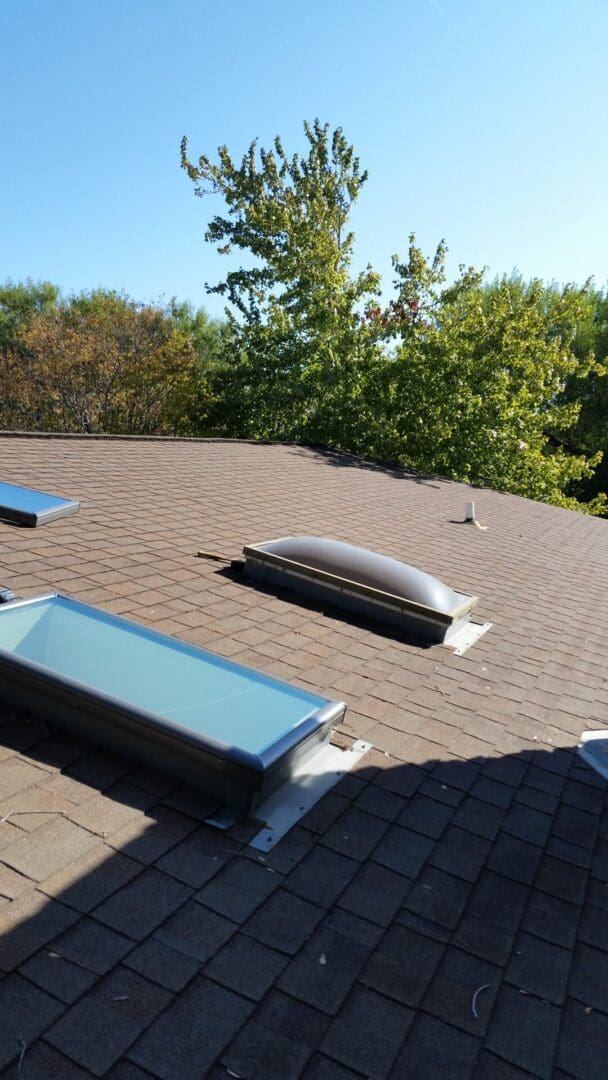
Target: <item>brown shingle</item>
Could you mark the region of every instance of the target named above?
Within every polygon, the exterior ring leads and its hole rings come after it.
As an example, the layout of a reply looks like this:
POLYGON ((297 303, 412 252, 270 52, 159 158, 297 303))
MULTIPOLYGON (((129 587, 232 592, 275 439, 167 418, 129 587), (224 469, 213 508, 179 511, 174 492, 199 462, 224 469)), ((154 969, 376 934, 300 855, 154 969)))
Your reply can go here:
MULTIPOLYGON (((469 487, 368 465, 346 455, 295 447, 222 442, 0 436, 0 475, 82 500, 79 514, 33 531, 0 524, 0 582, 28 595, 55 587, 348 703, 343 735, 370 738, 376 748, 264 859, 244 845, 252 830, 217 834, 200 825, 211 800, 181 784, 33 722, 0 711, 0 818, 0 886, 6 967, 22 962, 29 977, 4 982, 15 1031, 5 1060, 17 1060, 22 1035, 34 1040, 74 1000, 68 1014, 50 1030, 53 1045, 98 1074, 114 1061, 137 1073, 136 1062, 160 1077, 231 1070, 250 1076, 339 1076, 391 1072, 397 1078, 439 1074, 458 1060, 459 1077, 549 1076, 556 1065, 577 1076, 601 1075, 608 1010, 601 974, 608 969, 608 844, 606 784, 573 754, 583 728, 608 726, 605 642, 608 635, 606 522, 494 492, 476 491, 477 509, 488 531, 459 526, 469 487), (195 555, 200 548, 238 557, 243 543, 300 533, 328 534, 405 560, 480 598, 479 618, 495 625, 463 658, 439 647, 423 649, 391 632, 276 590, 253 588, 237 575, 195 555), (54 937, 86 941, 85 930, 104 924, 100 933, 132 942, 123 964, 91 988, 77 955, 63 982, 48 979, 44 963, 54 937), (112 1044, 101 1056, 90 1024, 117 1014, 112 1044), (141 1004, 113 1000, 123 986, 146 991, 141 1004), (42 1006, 41 1020, 25 1032, 20 1016, 42 1006), (478 1001, 478 1022, 471 1013, 472 990, 491 982, 478 1001), (547 985, 551 963, 560 977, 547 985)), ((60 1056, 39 1038, 26 1051, 33 1067, 60 1056)))

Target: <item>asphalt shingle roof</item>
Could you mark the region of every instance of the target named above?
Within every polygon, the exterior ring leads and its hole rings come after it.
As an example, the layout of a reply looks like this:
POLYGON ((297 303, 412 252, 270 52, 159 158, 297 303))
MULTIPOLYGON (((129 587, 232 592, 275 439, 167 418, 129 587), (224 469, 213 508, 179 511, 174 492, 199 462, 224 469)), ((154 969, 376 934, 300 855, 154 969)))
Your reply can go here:
POLYGON ((249 824, 222 835, 201 824, 205 797, 166 777, 0 708, 0 1071, 19 1080, 96 1077, 173 1080, 195 1077, 332 1078, 605 1079, 608 1038, 608 806, 605 783, 573 753, 582 729, 608 726, 606 666, 608 551, 606 522, 497 493, 474 493, 485 532, 460 523, 470 488, 362 464, 345 455, 294 447, 213 442, 1 436, 0 478, 81 499, 80 514, 33 531, 0 524, 0 582, 27 596, 54 587, 347 703, 342 739, 366 738, 375 748, 267 857, 248 847, 249 824), (479 595, 478 617, 495 625, 463 658, 442 647, 422 648, 391 632, 285 593, 253 588, 223 565, 195 558, 198 547, 237 557, 243 544, 298 533, 332 535, 414 563, 462 591, 479 595))

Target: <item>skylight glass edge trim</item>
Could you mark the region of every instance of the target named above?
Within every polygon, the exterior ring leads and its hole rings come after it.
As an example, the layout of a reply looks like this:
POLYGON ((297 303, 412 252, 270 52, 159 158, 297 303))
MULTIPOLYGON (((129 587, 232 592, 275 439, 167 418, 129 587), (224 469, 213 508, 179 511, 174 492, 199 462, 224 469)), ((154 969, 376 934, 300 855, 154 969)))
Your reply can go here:
POLYGON ((46 524, 52 521, 60 518, 74 515, 80 510, 80 502, 75 500, 67 500, 53 509, 41 512, 36 515, 36 525, 41 524, 46 524))
POLYGON ((40 524, 45 524, 62 517, 73 515, 79 511, 80 504, 78 500, 56 495, 34 488, 29 488, 23 485, 18 485, 5 481, 0 481, 0 520, 7 523, 36 528, 40 524), (18 495, 21 491, 31 495, 38 496, 52 504, 47 509, 28 509, 18 505, 18 495), (10 491, 15 492, 15 503, 10 501, 10 491))

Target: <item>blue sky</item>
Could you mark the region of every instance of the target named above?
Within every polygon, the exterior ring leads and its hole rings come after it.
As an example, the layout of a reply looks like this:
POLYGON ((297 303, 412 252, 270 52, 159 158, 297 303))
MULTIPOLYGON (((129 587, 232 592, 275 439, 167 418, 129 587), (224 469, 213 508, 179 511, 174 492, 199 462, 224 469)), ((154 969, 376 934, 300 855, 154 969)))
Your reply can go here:
POLYGON ((179 139, 187 133, 193 158, 224 143, 238 157, 256 135, 265 146, 279 132, 288 151, 303 149, 302 120, 316 117, 342 127, 371 175, 354 213, 357 264, 372 263, 389 285, 391 253, 405 253, 410 230, 429 254, 445 236, 453 274, 460 263, 488 266, 491 275, 519 268, 524 275, 581 282, 592 274, 603 287, 608 279, 608 126, 607 3, 602 0, 380 0, 235 0, 229 5, 199 0, 4 0, 0 6, 0 87, 3 103, 0 146, 0 279, 51 279, 67 292, 99 286, 123 289, 137 299, 183 297, 219 313, 222 301, 205 295, 204 282, 221 279, 229 264, 202 240, 206 220, 221 209, 220 201, 197 199, 179 164, 179 139))

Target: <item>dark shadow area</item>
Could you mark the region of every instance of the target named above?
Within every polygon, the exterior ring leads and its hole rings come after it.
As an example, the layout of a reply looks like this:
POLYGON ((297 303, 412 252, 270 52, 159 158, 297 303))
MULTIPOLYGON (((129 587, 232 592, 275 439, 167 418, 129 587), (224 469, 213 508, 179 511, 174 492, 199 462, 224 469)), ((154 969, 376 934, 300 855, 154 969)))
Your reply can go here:
POLYGON ((11 528, 20 530, 31 529, 35 527, 26 523, 6 518, 0 516, 0 524, 7 526, 11 528))
POLYGON ((380 473, 398 480, 406 480, 432 487, 438 488, 442 478, 430 474, 426 474, 394 463, 369 460, 353 453, 332 448, 312 445, 308 446, 295 444, 291 448, 296 452, 308 456, 312 453, 322 462, 335 468, 342 468, 357 469, 380 473))
POLYGON ((227 579, 236 584, 242 585, 262 595, 271 596, 303 611, 311 611, 317 615, 320 613, 336 621, 368 631, 391 642, 405 644, 424 650, 431 648, 435 643, 421 641, 419 637, 386 624, 326 602, 317 603, 312 599, 289 589, 265 582, 256 581, 250 578, 245 573, 242 565, 223 567, 214 572, 219 576, 227 579))
POLYGON ((489 479, 481 478, 475 481, 453 478, 426 473, 391 462, 374 461, 361 457, 357 454, 328 447, 319 447, 311 445, 288 444, 296 452, 313 454, 324 463, 336 468, 344 468, 357 469, 379 473, 397 480, 404 480, 438 489, 443 484, 461 484, 469 490, 472 495, 489 491, 505 494, 510 494, 498 487, 489 479))
POLYGON ((606 783, 576 756, 575 747, 476 757, 469 760, 435 758, 397 762, 376 749, 347 775, 265 857, 246 845, 259 826, 245 823, 224 834, 201 824, 210 804, 205 794, 24 717, 7 716, 0 730, 1 813, 0 892, 14 894, 0 909, 4 930, 0 940, 0 1068, 4 1079, 33 1080, 58 1075, 66 1058, 102 1077, 124 1056, 165 1080, 207 1074, 220 1059, 231 1072, 248 1075, 279 1030, 294 1061, 340 1062, 366 1075, 405 1077, 415 1060, 418 1077, 445 1075, 444 1060, 459 1060, 459 1077, 495 1077, 504 1060, 532 1076, 551 1078, 553 1069, 588 1080, 603 1076, 608 994, 600 973, 608 968, 608 834, 605 821, 606 783), (370 1039, 377 1020, 368 1010, 383 1000, 381 1046, 370 1039), (352 1016, 360 1018, 348 1040, 341 1026, 352 1016), (368 1046, 385 1056, 371 1062, 368 1046), (48 797, 47 816, 34 823, 48 797))

